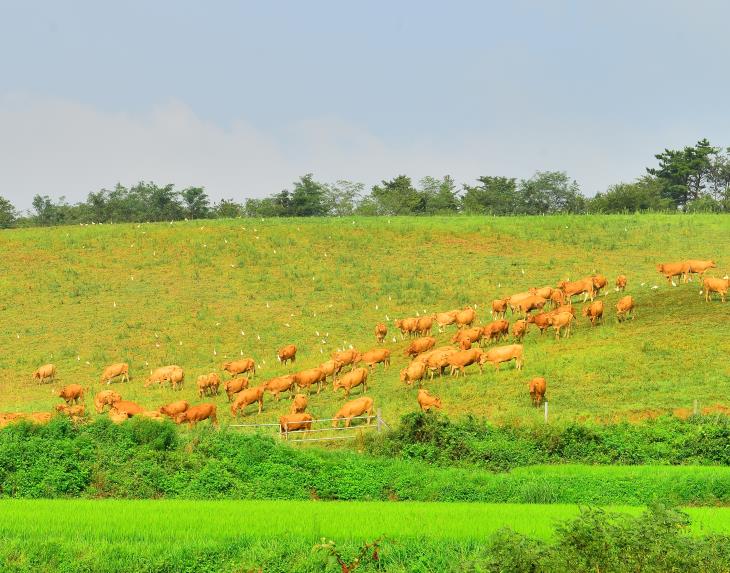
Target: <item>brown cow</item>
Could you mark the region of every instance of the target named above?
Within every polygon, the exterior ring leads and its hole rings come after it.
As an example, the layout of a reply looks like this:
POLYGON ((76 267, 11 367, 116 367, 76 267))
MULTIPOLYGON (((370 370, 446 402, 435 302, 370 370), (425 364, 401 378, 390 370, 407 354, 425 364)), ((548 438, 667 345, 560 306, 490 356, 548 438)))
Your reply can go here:
POLYGON ((57 404, 54 409, 59 413, 63 414, 76 419, 85 415, 85 404, 74 405, 62 404, 57 404))
POLYGON ((713 291, 719 294, 722 302, 726 302, 726 297, 730 283, 729 279, 709 277, 703 277, 703 289, 706 302, 710 302, 713 291))
POLYGON ((498 319, 505 318, 508 305, 507 298, 503 299, 494 299, 491 304, 492 312, 492 316, 493 320, 498 319))
POLYGON ((417 397, 417 401, 422 411, 429 411, 433 408, 441 409, 442 407, 441 399, 439 397, 432 395, 425 389, 421 388, 418 392, 417 397))
POLYGON ((588 277, 592 279, 595 292, 595 295, 598 296, 603 288, 605 288, 608 283, 607 278, 602 275, 599 274, 588 277))
POLYGON ((527 320, 522 319, 517 321, 513 324, 512 331, 512 336, 520 343, 528 331, 529 325, 527 320))
POLYGON ((101 414, 104 410, 105 406, 109 406, 112 407, 114 403, 122 399, 121 395, 115 391, 111 390, 103 390, 105 391, 98 392, 94 398, 94 402, 96 413, 101 414))
POLYGON ((217 373, 210 373, 206 375, 202 375, 197 378, 197 385, 199 396, 201 398, 205 395, 216 395, 219 393, 220 379, 217 373))
POLYGON ((336 361, 341 363, 342 366, 339 368, 349 365, 353 368, 355 363, 359 361, 360 353, 355 349, 352 348, 341 351, 334 352, 331 354, 331 358, 336 361))
POLYGON ((306 432, 311 430, 313 421, 314 419, 312 415, 307 413, 293 413, 281 416, 279 420, 281 434, 286 436, 289 432, 298 431, 304 431, 306 432))
POLYGON ((349 397, 350 392, 355 386, 362 385, 362 391, 363 393, 367 391, 367 382, 369 370, 366 368, 357 368, 341 376, 338 380, 334 382, 333 389, 335 392, 340 388, 344 388, 345 392, 345 397, 349 397))
POLYGON ((522 292, 511 295, 505 299, 512 313, 516 311, 518 304, 524 300, 534 295, 528 291, 522 292))
POLYGON ((294 385, 295 379, 294 375, 284 375, 268 380, 264 385, 267 391, 274 395, 276 401, 278 401, 280 393, 288 391, 293 395, 294 389, 294 385))
POLYGON ((217 405, 210 403, 204 403, 198 405, 189 407, 186 411, 182 412, 175 417, 175 422, 179 424, 187 422, 190 428, 191 428, 199 422, 209 418, 212 425, 218 426, 217 415, 217 405))
POLYGON ((508 336, 509 332, 509 322, 503 318, 492 322, 482 328, 483 337, 489 342, 496 342, 508 336))
POLYGON ((149 411, 144 411, 139 415, 142 417, 157 421, 163 421, 164 419, 163 415, 157 410, 147 410, 149 411))
POLYGON ((551 325, 555 332, 556 339, 560 337, 560 331, 565 328, 565 332, 564 337, 568 337, 570 334, 572 322, 574 318, 573 314, 569 312, 556 312, 550 317, 551 325))
POLYGON ((433 316, 438 325, 438 331, 442 333, 445 329, 445 327, 455 323, 458 310, 452 310, 452 311, 437 313, 433 316))
POLYGON ((426 363, 415 360, 400 372, 400 381, 410 385, 415 381, 419 381, 423 379, 426 371, 426 363))
POLYGON ((532 379, 529 383, 529 393, 531 397, 533 403, 535 407, 539 406, 544 398, 546 391, 546 382, 545 378, 541 377, 537 377, 532 379))
POLYGON ((307 370, 301 371, 293 375, 295 385, 300 389, 307 388, 309 394, 311 391, 311 387, 313 384, 317 384, 317 394, 320 394, 322 383, 326 381, 325 373, 320 368, 316 367, 307 370))
POLYGON ((540 335, 542 336, 544 332, 551 324, 551 318, 554 312, 545 312, 527 316, 527 323, 536 325, 540 331, 540 335))
POLYGON ((57 396, 61 398, 69 405, 77 403, 83 399, 84 389, 81 385, 77 384, 69 384, 61 389, 57 396))
POLYGON ((230 410, 233 417, 237 417, 237 412, 254 403, 258 403, 258 414, 261 414, 263 408, 265 385, 261 385, 241 391, 231 405, 230 410))
POLYGON ((534 287, 529 289, 528 292, 533 295, 541 297, 547 300, 550 300, 554 289, 548 285, 543 287, 536 288, 534 287))
POLYGON ((627 283, 627 279, 625 275, 619 275, 616 279, 615 286, 616 284, 616 290, 622 292, 625 290, 627 283))
POLYGON ((422 337, 424 338, 419 338, 411 342, 408 347, 405 351, 405 355, 413 357, 417 355, 427 351, 434 347, 436 340, 434 337, 422 337))
POLYGON ((418 318, 407 318, 403 319, 399 319, 395 321, 395 325, 401 332, 401 339, 403 339, 407 336, 412 336, 417 332, 418 324, 418 318))
POLYGON ((34 371, 32 375, 33 379, 37 379, 40 383, 44 383, 47 378, 52 382, 55 382, 56 369, 55 365, 51 364, 47 364, 40 367, 34 371))
POLYGON ((573 296, 583 294, 583 302, 585 302, 589 297, 592 302, 595 297, 595 287, 592 277, 588 277, 577 281, 570 282, 566 281, 562 281, 558 283, 558 288, 563 291, 563 292, 569 303, 573 296))
POLYGON ((166 366, 160 367, 151 372, 150 377, 145 381, 144 386, 148 387, 153 384, 161 384, 165 382, 169 382, 174 390, 179 383, 181 387, 184 379, 184 374, 182 368, 177 365, 168 365, 166 366))
POLYGON ((179 414, 186 411, 190 406, 186 400, 180 400, 161 406, 158 411, 163 415, 167 416, 174 419, 179 414))
POLYGON ((344 404, 333 417, 332 427, 339 427, 339 420, 344 419, 345 421, 345 427, 349 427, 352 419, 363 414, 367 414, 367 424, 369 425, 372 417, 373 409, 373 399, 369 397, 361 397, 344 404))
POLYGON ((630 314, 633 321, 634 315, 634 310, 635 306, 633 298, 630 294, 621 298, 616 305, 616 316, 618 321, 620 322, 624 319, 630 314))
POLYGON ((472 343, 467 339, 462 339, 459 343, 459 348, 462 350, 468 350, 472 348, 472 343))
POLYGON ((128 375, 129 368, 127 363, 116 363, 106 367, 103 372, 100 379, 101 384, 102 383, 106 382, 108 386, 113 378, 121 377, 122 382, 126 381, 129 382, 129 373, 128 375))
POLYGON ((692 274, 699 274, 702 279, 704 274, 708 270, 712 268, 716 268, 716 263, 711 260, 704 261, 700 260, 688 260, 686 262, 688 266, 688 276, 689 280, 692 280, 692 274))
POLYGON ((124 414, 128 417, 140 414, 144 411, 144 408, 134 402, 125 400, 121 400, 119 401, 115 401, 110 410, 110 415, 111 413, 120 414, 124 414))
POLYGON ((228 398, 228 401, 231 402, 233 396, 238 393, 245 389, 249 387, 249 379, 245 377, 235 378, 226 381, 223 386, 224 389, 228 398))
POLYGON ((471 327, 469 328, 465 328, 458 331, 456 333, 451 340, 452 343, 460 343, 463 341, 468 341, 473 344, 482 340, 483 334, 483 327, 471 327))
POLYGON ((462 310, 458 311, 454 318, 458 328, 472 325, 476 318, 476 313, 474 309, 470 307, 466 307, 462 310))
POLYGON ((233 377, 250 372, 251 377, 255 376, 256 368, 254 359, 250 358, 238 359, 240 360, 230 361, 222 364, 221 369, 228 373, 233 377))
POLYGON ((166 381, 170 383, 173 390, 181 390, 183 385, 184 377, 184 372, 182 368, 176 365, 172 365, 167 372, 166 381))
POLYGON ((382 363, 385 368, 390 365, 391 352, 387 349, 374 349, 363 353, 360 357, 359 362, 364 362, 369 369, 374 369, 376 365, 382 363))
POLYGON ((670 284, 673 284, 673 277, 677 276, 681 276, 682 282, 687 283, 687 276, 689 272, 689 264, 686 262, 677 262, 675 263, 663 263, 657 265, 657 271, 664 275, 670 284))
POLYGON ((375 335, 378 343, 382 343, 387 335, 387 326, 383 323, 378 323, 375 327, 375 335))
POLYGON ((431 335, 431 333, 433 322, 433 317, 429 316, 424 316, 417 319, 417 328, 416 332, 421 336, 431 335))
POLYGON ((544 298, 536 295, 532 295, 528 297, 523 299, 514 305, 514 310, 520 312, 524 316, 531 312, 533 310, 541 310, 548 301, 544 298))
POLYGON ((575 308, 572 304, 565 304, 567 305, 563 305, 559 306, 550 313, 554 315, 563 312, 567 312, 573 315, 574 319, 576 317, 576 313, 575 308))
POLYGON ((458 351, 451 354, 446 359, 448 364, 451 368, 451 373, 452 377, 456 373, 458 378, 459 374, 466 376, 465 367, 473 364, 477 364, 482 372, 482 366, 480 363, 480 359, 483 354, 482 350, 478 348, 468 350, 458 351))
POLYGON ((565 294, 562 290, 558 289, 554 289, 550 297, 550 301, 553 307, 554 308, 565 304, 565 298, 566 300, 565 294))
POLYGON ((332 377, 333 381, 335 380, 337 376, 343 368, 343 364, 337 360, 331 359, 319 365, 319 368, 325 373, 325 377, 332 377))
POLYGON ((488 362, 494 365, 495 369, 499 371, 500 363, 515 360, 516 369, 521 369, 523 365, 523 345, 519 344, 512 344, 514 345, 509 345, 492 348, 481 356, 480 361, 480 365, 484 365, 488 362))
POLYGON ((285 365, 288 362, 294 363, 296 359, 297 347, 293 344, 289 344, 279 349, 277 353, 277 357, 280 362, 285 365))
POLYGON ((442 376, 445 369, 449 364, 448 360, 450 356, 459 351, 451 347, 444 347, 446 348, 441 348, 431 353, 425 361, 426 367, 429 371, 431 380, 433 380, 434 372, 438 369, 440 378, 442 376))
POLYGON ((597 321, 602 320, 604 309, 604 304, 602 300, 597 300, 586 306, 582 310, 582 315, 586 317, 590 320, 592 327, 596 325, 597 321))
POLYGON ((291 405, 290 410, 290 414, 295 414, 304 413, 308 405, 308 399, 306 395, 301 394, 297 394, 294 398, 291 405))

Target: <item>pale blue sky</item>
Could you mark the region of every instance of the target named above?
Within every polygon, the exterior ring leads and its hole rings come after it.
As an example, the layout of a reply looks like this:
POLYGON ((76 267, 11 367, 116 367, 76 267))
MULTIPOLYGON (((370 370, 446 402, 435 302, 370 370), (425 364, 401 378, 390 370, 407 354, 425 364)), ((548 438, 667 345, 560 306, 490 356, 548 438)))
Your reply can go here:
POLYGON ((663 147, 690 144, 704 136, 717 145, 730 145, 729 79, 730 43, 730 4, 723 2, 339 2, 1 2, 0 11, 0 193, 25 208, 36 193, 82 200, 89 191, 142 179, 205 186, 213 198, 259 196, 276 192, 307 171, 328 182, 345 177, 370 184, 405 172, 413 177, 451 175, 461 184, 484 174, 529 177, 536 169, 565 169, 590 195, 612 183, 637 177, 663 147))

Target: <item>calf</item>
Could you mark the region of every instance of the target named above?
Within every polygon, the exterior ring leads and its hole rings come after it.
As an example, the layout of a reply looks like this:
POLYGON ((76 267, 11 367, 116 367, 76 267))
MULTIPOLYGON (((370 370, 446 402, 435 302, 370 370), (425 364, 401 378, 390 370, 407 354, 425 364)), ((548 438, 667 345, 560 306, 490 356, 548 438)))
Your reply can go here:
POLYGON ((159 412, 163 415, 173 419, 177 417, 180 414, 186 411, 190 407, 188 402, 185 400, 179 400, 165 405, 159 408, 159 412))
POLYGON ((529 383, 529 393, 531 397, 534 407, 538 407, 542 402, 546 392, 546 382, 545 378, 541 377, 537 377, 532 379, 529 383))
POLYGON ((593 328, 599 320, 602 320, 604 309, 604 305, 603 301, 598 300, 593 302, 589 305, 583 308, 582 315, 587 317, 590 321, 593 328))
POLYGON ((245 389, 249 387, 249 379, 245 377, 235 378, 229 380, 224 383, 223 387, 230 403, 234 395, 240 392, 245 389))
POLYGON ((494 299, 491 304, 492 310, 492 316, 493 320, 503 318, 505 318, 508 305, 507 299, 494 299))
POLYGON ((307 388, 308 393, 311 393, 311 386, 315 384, 317 385, 317 394, 320 393, 322 384, 326 379, 325 373, 319 368, 315 367, 307 370, 301 371, 293 375, 293 381, 298 389, 307 388))
POLYGON ((482 336, 489 342, 496 342, 508 336, 509 332, 509 322, 503 318, 499 320, 496 320, 487 325, 482 328, 482 336))
POLYGON ((571 312, 555 312, 550 319, 550 323, 554 330, 556 338, 559 338, 561 330, 565 327, 564 337, 568 337, 570 334, 571 327, 574 316, 571 312))
POLYGON ((390 365, 391 352, 387 349, 375 349, 363 353, 360 357, 359 362, 364 362, 369 369, 373 369, 378 364, 382 363, 385 368, 390 365))
POLYGON ((442 333, 445 329, 445 327, 455 323, 458 310, 447 311, 449 312, 435 313, 434 317, 438 325, 438 331, 442 333))
POLYGON ((324 373, 326 378, 331 376, 334 381, 342 369, 344 365, 339 360, 331 359, 319 365, 319 367, 324 373))
POLYGON ((462 310, 457 312, 455 316, 455 321, 459 329, 465 326, 471 326, 476 318, 476 314, 474 309, 470 307, 467 307, 462 310))
POLYGON ((584 303, 589 297, 592 302, 595 296, 595 288, 592 276, 576 281, 570 282, 566 281, 562 281, 558 284, 558 288, 563 291, 563 292, 569 303, 573 296, 582 294, 584 295, 583 299, 584 303))
POLYGON ((433 337, 422 337, 424 338, 419 338, 411 342, 408 347, 405 351, 405 354, 412 357, 416 356, 431 349, 435 345, 436 339, 433 337))
POLYGON ((83 399, 84 389, 81 385, 77 384, 69 384, 61 389, 58 394, 58 397, 62 398, 66 403, 68 405, 77 403, 83 399))
POLYGON ((406 336, 410 336, 414 335, 417 331, 418 327, 418 318, 406 318, 404 319, 399 319, 395 321, 395 325, 401 332, 401 340, 405 339, 406 336))
POLYGON ((527 323, 535 325, 540 331, 541 337, 544 332, 551 324, 552 312, 545 312, 532 315, 532 314, 527 317, 527 323))
POLYGON ((619 275, 616 279, 615 286, 616 284, 616 290, 622 292, 625 290, 627 283, 627 279, 625 275, 619 275))
POLYGON ((431 395, 426 389, 421 388, 418 392, 417 397, 417 401, 422 411, 429 411, 433 408, 441 409, 442 407, 441 399, 439 397, 431 395))
POLYGON ((688 260, 686 262, 688 266, 688 276, 691 281, 691 274, 698 274, 702 278, 706 271, 712 268, 716 268, 716 263, 711 260, 704 261, 700 260, 688 260))
POLYGON ((387 326, 383 323, 378 323, 375 327, 375 335, 378 343, 382 343, 387 335, 387 326))
POLYGON ((341 364, 340 368, 349 365, 352 369, 355 363, 359 361, 360 353, 355 349, 350 348, 345 350, 332 353, 331 358, 341 364))
POLYGON ((296 359, 297 348, 294 344, 290 344, 279 349, 277 353, 277 358, 284 366, 287 362, 294 363, 296 359))
POLYGON ((40 367, 32 373, 33 380, 37 379, 40 383, 44 383, 46 379, 49 379, 52 383, 55 379, 56 369, 55 365, 51 364, 47 364, 40 367))
POLYGON ((522 319, 517 321, 513 324, 512 331, 512 335, 518 342, 522 341, 528 330, 529 324, 527 320, 522 319))
POLYGON ((106 406, 112 407, 114 403, 122 399, 121 395, 116 392, 112 390, 106 390, 97 393, 94 398, 94 403, 95 409, 98 414, 101 414, 106 406))
POLYGON ((290 414, 299 414, 304 413, 308 405, 308 397, 302 394, 297 394, 294 398, 291 405, 290 410, 290 414))
POLYGON ((271 379, 264 384, 266 390, 274 396, 276 401, 278 401, 280 393, 288 391, 293 395, 295 379, 294 375, 284 375, 286 376, 281 376, 271 379))
POLYGON ((121 377, 122 382, 129 381, 129 368, 127 363, 117 363, 106 367, 102 373, 100 380, 101 383, 107 382, 107 386, 114 378, 121 377))
POLYGON ((483 336, 483 329, 480 327, 473 327, 471 328, 465 328, 460 330, 452 337, 451 342, 455 343, 459 343, 467 341, 473 344, 480 341, 483 336))
POLYGON ((120 414, 124 414, 128 417, 134 416, 142 413, 145 410, 140 405, 134 402, 126 400, 115 401, 110 410, 110 415, 111 413, 120 414))
POLYGON ((616 307, 616 316, 619 323, 630 315, 633 321, 634 315, 634 309, 635 305, 632 295, 628 295, 623 297, 617 302, 616 307))
POLYGON ((458 351, 451 354, 446 359, 451 368, 451 375, 457 374, 457 377, 461 375, 465 376, 465 367, 473 364, 477 364, 481 372, 482 366, 480 363, 480 359, 483 353, 481 349, 477 348, 468 350, 458 351))
POLYGON ((423 379, 426 371, 426 364, 423 362, 415 360, 400 372, 400 381, 410 385, 415 381, 419 381, 423 379))
POLYGON ((677 262, 675 263, 663 263, 657 265, 657 271, 661 273, 668 280, 669 284, 673 284, 673 277, 677 276, 681 277, 682 282, 687 282, 687 276, 689 272, 689 264, 686 262, 677 262))
POLYGON ((256 371, 255 362, 251 357, 233 361, 222 364, 221 369, 234 377, 240 374, 245 374, 250 372, 252 377, 254 376, 256 371))
POLYGON ((433 318, 430 316, 419 317, 417 321, 416 332, 421 336, 431 335, 431 333, 433 322, 433 318))

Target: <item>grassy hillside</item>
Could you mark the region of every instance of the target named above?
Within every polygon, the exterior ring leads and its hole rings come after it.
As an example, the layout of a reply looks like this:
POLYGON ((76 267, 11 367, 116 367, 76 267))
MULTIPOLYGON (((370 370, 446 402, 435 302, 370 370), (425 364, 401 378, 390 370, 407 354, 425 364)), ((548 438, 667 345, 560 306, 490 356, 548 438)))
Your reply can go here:
MULTIPOLYGON (((488 305, 493 298, 597 271, 611 278, 625 273, 638 306, 636 320, 617 325, 612 308, 619 295, 611 290, 605 300, 611 310, 605 324, 592 330, 582 316, 570 339, 557 341, 530 331, 526 339, 525 370, 471 371, 467 378, 426 384, 443 399, 445 412, 453 417, 472 414, 501 422, 537 422, 543 415, 531 407, 525 386, 532 376, 545 375, 553 420, 641 418, 680 408, 691 409, 694 399, 703 407, 730 403, 729 325, 730 304, 704 303, 697 282, 673 288, 654 270, 657 262, 686 258, 715 258, 718 262, 715 277, 730 272, 730 219, 726 216, 699 215, 685 216, 649 215, 510 218, 479 217, 197 221, 171 224, 114 225, 13 230, 0 232, 0 337, 0 411, 49 410, 57 401, 49 387, 32 384, 29 375, 40 363, 55 362, 61 383, 80 382, 96 392, 102 366, 115 361, 129 361, 133 381, 115 386, 126 397, 153 408, 180 396, 196 402, 194 383, 198 374, 218 371, 223 360, 252 355, 260 365, 259 381, 290 370, 277 364, 275 350, 288 342, 300 347, 296 368, 313 367, 341 347, 374 348, 373 324, 382 320, 391 326, 387 341, 395 356, 391 369, 373 374, 370 393, 388 421, 416 408, 415 390, 399 383, 398 372, 406 362, 392 322, 395 318, 477 304, 478 322, 489 322, 488 305), (175 362, 185 367, 187 385, 181 392, 141 386, 151 368, 175 362)), ((328 418, 344 400, 330 389, 309 401, 311 412, 328 418)), ((248 413, 247 420, 271 421, 289 408, 286 402, 277 404, 267 398, 263 416, 248 413)), ((438 336, 441 345, 452 336, 452 331, 438 336)), ((223 396, 214 399, 223 407, 227 402, 223 396)))

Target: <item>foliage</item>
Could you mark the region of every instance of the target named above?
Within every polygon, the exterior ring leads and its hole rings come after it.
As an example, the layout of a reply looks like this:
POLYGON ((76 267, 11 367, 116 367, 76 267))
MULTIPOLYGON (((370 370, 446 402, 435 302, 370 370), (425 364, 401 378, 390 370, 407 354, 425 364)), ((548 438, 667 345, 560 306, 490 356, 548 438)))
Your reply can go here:
POLYGON ((14 226, 18 215, 16 210, 10 201, 1 196, 0 197, 0 229, 5 228, 10 228, 14 226))

